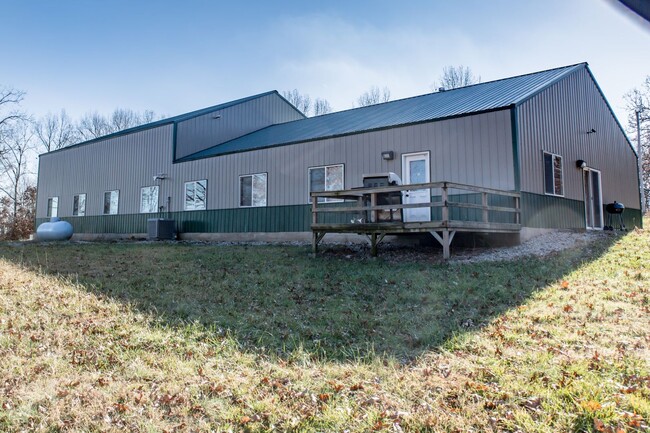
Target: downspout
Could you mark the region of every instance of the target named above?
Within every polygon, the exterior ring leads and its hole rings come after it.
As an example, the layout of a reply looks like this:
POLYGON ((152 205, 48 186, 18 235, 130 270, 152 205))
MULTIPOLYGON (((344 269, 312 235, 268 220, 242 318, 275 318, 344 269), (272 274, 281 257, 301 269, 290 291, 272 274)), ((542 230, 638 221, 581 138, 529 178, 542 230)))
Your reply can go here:
POLYGON ((643 173, 643 161, 641 141, 640 122, 640 110, 635 110, 636 117, 637 137, 637 161, 639 188, 640 199, 641 217, 641 221, 646 210, 646 201, 644 185, 642 173, 643 173))
POLYGON ((519 150, 519 140, 518 115, 517 106, 513 103, 510 108, 511 120, 512 147, 513 161, 513 166, 515 191, 521 192, 521 175, 520 171, 519 150))
POLYGON ((519 219, 514 220, 519 222, 520 226, 524 226, 524 216, 522 202, 523 197, 521 195, 521 179, 519 155, 519 139, 518 116, 517 106, 513 103, 510 108, 511 131, 512 139, 513 170, 515 191, 520 193, 519 200, 519 219))

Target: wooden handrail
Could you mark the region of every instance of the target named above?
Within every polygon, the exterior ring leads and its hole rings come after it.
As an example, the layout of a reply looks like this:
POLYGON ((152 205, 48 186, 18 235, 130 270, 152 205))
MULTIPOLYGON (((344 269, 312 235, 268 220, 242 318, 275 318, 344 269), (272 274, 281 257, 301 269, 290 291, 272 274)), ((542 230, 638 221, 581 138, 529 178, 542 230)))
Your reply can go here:
POLYGON ((519 224, 521 211, 520 206, 520 193, 457 183, 441 181, 428 183, 367 188, 358 188, 346 190, 310 192, 311 202, 312 222, 315 226, 318 222, 318 213, 338 213, 367 212, 371 223, 379 223, 378 211, 410 209, 415 208, 435 207, 442 208, 440 221, 449 223, 450 217, 449 208, 459 208, 476 209, 482 211, 481 220, 484 224, 489 222, 489 212, 504 212, 515 213, 515 224, 519 224), (378 205, 377 201, 378 195, 383 194, 422 189, 440 189, 442 200, 418 203, 378 205), (455 190, 468 191, 481 194, 481 204, 448 201, 450 194, 449 189, 455 190), (488 199, 488 194, 514 198, 514 207, 498 206, 489 206, 488 199), (352 200, 357 202, 357 206, 326 206, 333 202, 319 202, 319 198, 335 198, 344 200, 352 200), (369 205, 363 205, 361 200, 365 197, 369 198, 369 205))
POLYGON ((431 183, 426 183, 403 185, 396 185, 383 187, 367 188, 359 188, 344 190, 311 192, 310 196, 333 198, 340 198, 343 196, 348 196, 351 198, 355 198, 374 193, 382 193, 402 191, 426 189, 437 189, 445 187, 449 189, 457 189, 475 192, 483 192, 491 194, 514 197, 519 197, 520 193, 516 192, 482 187, 451 182, 433 182, 431 183))

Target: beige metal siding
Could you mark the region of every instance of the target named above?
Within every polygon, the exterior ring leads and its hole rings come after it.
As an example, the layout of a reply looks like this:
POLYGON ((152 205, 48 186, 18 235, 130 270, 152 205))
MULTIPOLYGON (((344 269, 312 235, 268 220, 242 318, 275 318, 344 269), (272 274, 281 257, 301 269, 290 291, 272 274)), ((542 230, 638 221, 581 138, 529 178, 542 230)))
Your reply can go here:
POLYGON ((177 123, 177 136, 176 159, 180 158, 228 141, 238 137, 274 124, 297 120, 304 118, 299 112, 278 95, 274 93, 201 116, 177 123))
POLYGON ((37 217, 45 217, 48 196, 60 196, 59 212, 62 217, 71 216, 73 194, 87 193, 87 215, 102 215, 103 191, 120 189, 119 214, 139 213, 140 187, 160 184, 160 205, 166 205, 166 197, 172 197, 171 211, 183 210, 184 181, 207 179, 207 209, 238 208, 239 175, 268 172, 268 207, 308 203, 308 167, 343 163, 345 167, 345 188, 362 186, 362 174, 391 171, 401 175, 401 154, 424 151, 431 151, 431 181, 445 180, 510 190, 514 188, 510 110, 503 110, 483 114, 315 141, 172 164, 173 127, 169 125, 42 156, 37 217), (381 158, 381 151, 394 150, 396 159, 387 162, 381 158), (165 172, 170 178, 153 183, 153 175, 165 172))
POLYGON ((72 216, 73 198, 75 194, 86 193, 86 215, 101 215, 103 211, 103 195, 105 191, 120 190, 118 213, 139 213, 140 188, 144 186, 160 185, 160 205, 169 194, 167 181, 153 181, 153 176, 160 173, 168 173, 171 166, 172 146, 172 124, 137 132, 65 150, 42 155, 39 162, 39 186, 37 204, 37 217, 44 217, 46 213, 47 197, 59 196, 59 217, 72 216))
POLYGON ((563 159, 564 193, 565 198, 583 201, 582 171, 576 168, 575 162, 580 159, 585 160, 589 167, 601 170, 602 177, 603 202, 608 203, 616 200, 639 210, 639 201, 636 160, 634 153, 609 110, 602 96, 585 68, 562 80, 518 107, 518 117, 521 170, 521 190, 544 195, 544 173, 543 150, 561 155, 563 159), (597 132, 587 134, 593 128, 597 132))

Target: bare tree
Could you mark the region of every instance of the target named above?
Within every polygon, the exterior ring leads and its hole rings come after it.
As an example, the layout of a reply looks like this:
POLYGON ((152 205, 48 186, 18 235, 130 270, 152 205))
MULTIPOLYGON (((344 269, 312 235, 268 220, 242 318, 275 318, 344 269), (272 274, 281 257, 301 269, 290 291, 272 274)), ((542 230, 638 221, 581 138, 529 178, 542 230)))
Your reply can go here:
POLYGON ((151 122, 155 120, 156 116, 155 112, 148 110, 139 113, 131 109, 116 108, 107 118, 97 112, 87 113, 81 118, 77 126, 77 131, 81 140, 89 140, 151 122))
POLYGON ((59 149, 73 144, 79 141, 78 131, 70 118, 63 109, 58 115, 49 113, 37 121, 34 125, 35 138, 39 148, 47 152, 59 149))
POLYGON ((481 78, 474 75, 470 67, 458 66, 444 66, 442 74, 437 81, 432 86, 435 91, 438 88, 444 88, 445 90, 449 90, 474 84, 480 83, 481 78))
POLYGON ((356 105, 362 107, 376 104, 390 101, 390 91, 388 87, 384 87, 381 91, 378 86, 372 86, 369 90, 365 92, 357 98, 356 105))
POLYGON ((4 231, 11 233, 15 232, 18 224, 18 210, 21 204, 21 198, 27 187, 26 178, 28 174, 28 164, 30 160, 31 152, 34 148, 33 137, 34 133, 27 121, 21 121, 14 124, 12 128, 8 130, 2 139, 2 144, 4 148, 4 152, 0 158, 0 166, 3 168, 4 178, 0 185, 0 190, 5 196, 5 202, 10 210, 9 215, 9 229, 4 231))
POLYGON ((7 88, 0 88, 0 140, 2 140, 4 134, 11 129, 13 123, 23 120, 27 117, 19 108, 19 104, 23 100, 25 93, 18 90, 7 88))
POLYGON ((283 97, 293 105, 306 116, 309 116, 311 108, 311 97, 307 94, 302 94, 296 89, 289 91, 283 91, 282 93, 283 97))
POLYGON ((333 112, 332 111, 331 107, 328 101, 325 99, 320 98, 316 98, 315 102, 314 103, 313 112, 314 116, 318 116, 326 114, 333 112))
POLYGON ((87 113, 80 119, 77 128, 77 130, 82 140, 89 140, 109 134, 110 132, 109 126, 106 118, 97 112, 87 113))
POLYGON ((637 141, 637 147, 640 151, 639 158, 640 159, 642 183, 646 202, 646 209, 650 208, 650 75, 648 75, 640 87, 632 89, 624 95, 628 117, 627 133, 630 137, 634 137, 634 141, 637 141), (637 112, 639 117, 638 130, 637 127, 637 112))

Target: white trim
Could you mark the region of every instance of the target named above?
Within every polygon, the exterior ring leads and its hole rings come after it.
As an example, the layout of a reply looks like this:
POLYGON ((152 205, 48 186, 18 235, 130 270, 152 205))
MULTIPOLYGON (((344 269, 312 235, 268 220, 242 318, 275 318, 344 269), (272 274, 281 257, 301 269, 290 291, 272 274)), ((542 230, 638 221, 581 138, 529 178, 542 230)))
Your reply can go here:
MULTIPOLYGON (((582 185, 584 201, 585 209, 585 228, 588 230, 603 230, 605 222, 604 220, 605 218, 603 210, 602 189, 602 172, 597 169, 586 167, 588 168, 583 169, 582 178, 582 185), (597 172, 598 174, 598 186, 600 209, 599 208, 600 222, 600 226, 588 227, 588 197, 585 196, 585 183, 584 174, 587 172, 597 172)), ((589 184, 591 187, 592 176, 591 178, 591 173, 589 175, 589 184)))
POLYGON ((253 173, 249 174, 239 175, 239 190, 238 199, 239 207, 241 208, 264 207, 268 206, 268 172, 261 172, 259 173, 253 173), (252 195, 254 177, 259 175, 263 175, 265 180, 265 186, 264 205, 255 205, 253 201, 253 193, 252 195), (241 204, 241 195, 242 189, 241 180, 245 177, 252 177, 251 184, 251 206, 246 206, 241 204))
POLYGON ((158 185, 152 185, 150 186, 144 186, 139 189, 141 189, 140 200, 140 213, 155 213, 159 212, 160 194, 160 189, 158 185), (155 209, 152 211, 147 211, 143 210, 143 191, 146 187, 146 189, 155 188, 156 190, 156 202, 155 209))
MULTIPOLYGON (((207 210, 207 190, 208 186, 207 183, 207 179, 200 179, 196 180, 184 182, 183 193, 183 209, 184 211, 207 210), (191 183, 196 184, 200 182, 205 182, 205 193, 204 204, 203 208, 197 208, 193 207, 192 209, 188 209, 187 206, 186 195, 187 185, 191 183)), ((195 198, 193 199, 194 207, 196 202, 195 198)))
POLYGON ((46 211, 47 215, 48 218, 57 217, 58 217, 58 207, 59 197, 57 196, 51 196, 53 197, 48 197, 47 207, 46 211))
MULTIPOLYGON (((431 166, 430 161, 431 155, 431 151, 419 151, 421 152, 403 153, 401 156, 402 167, 401 178, 403 184, 407 185, 407 180, 408 168, 406 165, 407 158, 422 156, 425 162, 425 167, 426 176, 425 183, 431 182, 431 166)), ((428 217, 426 221, 431 221, 431 208, 415 208, 414 210, 421 212, 428 210, 428 217)), ((409 222, 409 209, 404 209, 403 212, 404 221, 409 222)), ((431 201, 431 190, 428 188, 428 201, 431 201)), ((403 202, 408 191, 403 191, 403 202)), ((410 184, 410 174, 408 178, 410 184)))
POLYGON ((119 190, 108 190, 104 192, 102 203, 102 214, 105 215, 115 215, 119 214, 119 202, 120 204, 119 191, 121 190, 117 189, 119 190), (114 213, 110 213, 110 201, 109 204, 109 212, 105 214, 105 207, 106 193, 111 193, 111 195, 114 191, 117 195, 117 205, 114 213))
MULTIPOLYGON (((346 189, 345 188, 345 163, 337 163, 331 164, 308 167, 307 188, 308 194, 312 192, 311 187, 311 170, 316 169, 325 169, 324 178, 324 191, 338 191, 336 190, 331 190, 327 189, 327 185, 325 183, 327 179, 327 169, 331 167, 336 167, 340 166, 342 170, 342 190, 346 189)), ((342 202, 342 199, 322 198, 318 201, 327 202, 342 202)), ((312 197, 308 196, 308 203, 311 203, 311 198, 312 197)))
POLYGON ((73 209, 72 216, 77 216, 81 216, 79 217, 85 216, 86 206, 87 195, 88 194, 84 193, 73 194, 73 209), (78 208, 77 209, 77 214, 75 215, 74 210, 74 201, 75 197, 82 197, 80 196, 84 196, 83 208, 83 212, 81 214, 79 211, 79 199, 77 199, 78 208))
MULTIPOLYGON (((543 175, 544 181, 543 186, 544 194, 550 196, 561 197, 565 197, 564 178, 564 163, 563 158, 561 155, 551 152, 543 150, 543 157, 542 161, 543 167, 543 175), (553 193, 548 193, 546 190, 546 172, 545 155, 552 155, 552 158, 558 157, 561 162, 560 170, 561 188, 562 194, 555 194, 555 182, 553 182, 553 193)), ((552 167, 554 171, 554 166, 552 166, 552 167)), ((554 181, 554 175, 553 178, 554 181)))

